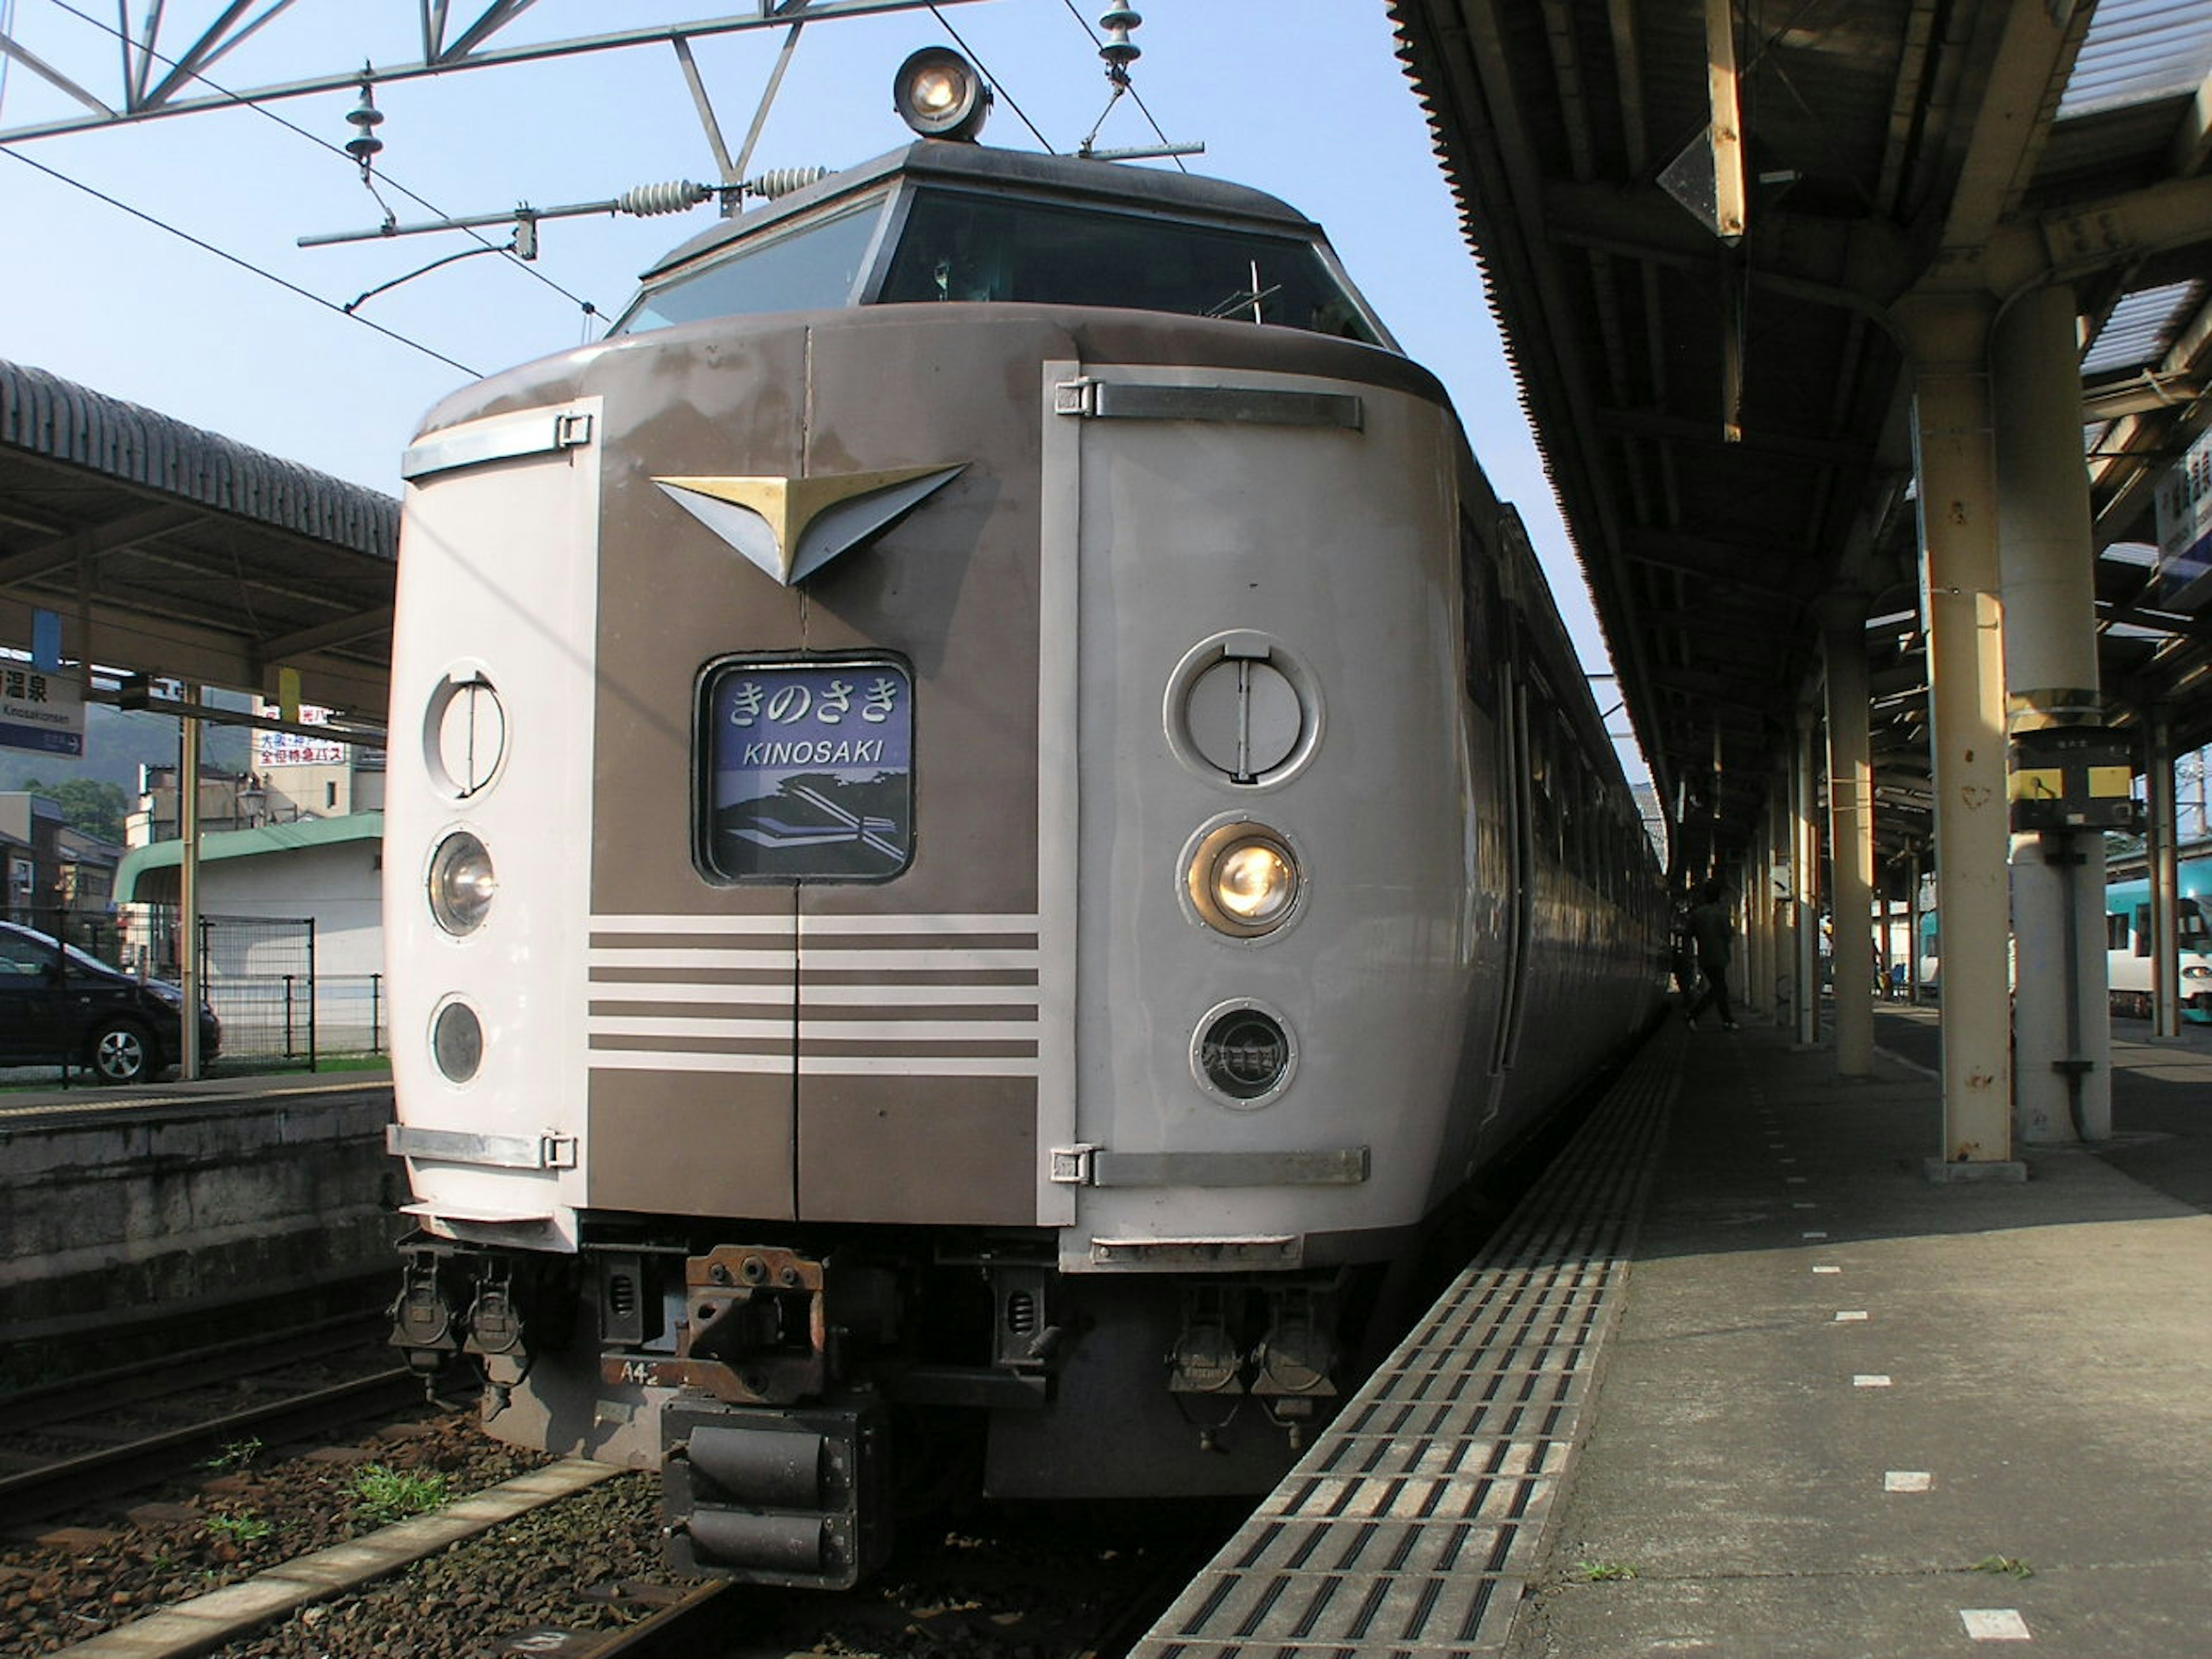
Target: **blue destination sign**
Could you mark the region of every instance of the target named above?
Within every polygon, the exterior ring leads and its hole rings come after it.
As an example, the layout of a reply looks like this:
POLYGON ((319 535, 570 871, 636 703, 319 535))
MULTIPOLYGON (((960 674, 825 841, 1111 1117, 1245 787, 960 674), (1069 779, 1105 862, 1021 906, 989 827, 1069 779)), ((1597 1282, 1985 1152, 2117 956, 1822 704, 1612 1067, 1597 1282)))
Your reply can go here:
POLYGON ((913 854, 913 725, 911 680, 900 665, 878 659, 823 663, 725 663, 714 670, 703 700, 708 811, 702 852, 709 870, 726 879, 773 878, 884 879, 903 871, 913 854))

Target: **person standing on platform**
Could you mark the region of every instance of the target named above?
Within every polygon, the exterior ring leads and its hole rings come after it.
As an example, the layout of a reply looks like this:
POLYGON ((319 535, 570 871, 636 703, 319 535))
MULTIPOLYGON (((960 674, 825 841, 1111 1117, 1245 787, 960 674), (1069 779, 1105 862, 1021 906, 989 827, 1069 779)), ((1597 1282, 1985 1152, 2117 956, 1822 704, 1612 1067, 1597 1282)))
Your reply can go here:
POLYGON ((1706 985, 1703 994, 1686 1009, 1686 1021, 1693 1030, 1706 1007, 1717 1005, 1723 1030, 1737 1030, 1730 1003, 1727 981, 1735 929, 1720 881, 1712 878, 1705 884, 1700 902, 1688 913, 1688 929, 1695 949, 1698 968, 1706 985))

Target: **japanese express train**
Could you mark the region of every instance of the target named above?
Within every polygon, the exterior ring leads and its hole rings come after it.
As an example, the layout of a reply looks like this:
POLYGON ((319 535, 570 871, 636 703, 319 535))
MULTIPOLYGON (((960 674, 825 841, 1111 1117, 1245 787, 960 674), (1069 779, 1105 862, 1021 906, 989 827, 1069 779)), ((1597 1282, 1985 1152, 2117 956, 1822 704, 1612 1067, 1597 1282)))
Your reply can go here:
POLYGON ((676 1564, 768 1583, 846 1584, 882 1560, 896 1509, 936 1487, 1018 1499, 1263 1492, 1408 1319, 1414 1249, 1477 1173, 1512 1147, 1660 1006, 1667 914, 1651 849, 1523 532, 1482 478, 1439 383, 1396 349, 1314 225, 1274 198, 1206 179, 928 137, 722 223, 664 258, 605 340, 473 385, 434 410, 406 457, 385 848, 398 1121, 415 1217, 393 1337, 426 1368, 465 1355, 483 1367, 489 1430, 521 1444, 663 1471, 676 1564))

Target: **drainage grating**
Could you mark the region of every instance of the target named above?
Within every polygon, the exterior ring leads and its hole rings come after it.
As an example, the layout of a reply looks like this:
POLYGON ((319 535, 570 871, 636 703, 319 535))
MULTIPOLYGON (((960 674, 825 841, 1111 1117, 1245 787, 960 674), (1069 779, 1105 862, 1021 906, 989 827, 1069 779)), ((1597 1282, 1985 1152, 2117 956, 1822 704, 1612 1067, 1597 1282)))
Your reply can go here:
POLYGON ((1543 1541, 1543 1528, 1572 1450, 1619 1276, 1650 1180, 1657 1140, 1678 1079, 1682 1035, 1669 1024, 1638 1055, 1485 1249, 1334 1420, 1290 1474, 1131 1652, 1133 1659, 1431 1659, 1444 1654, 1501 1652, 1543 1541))

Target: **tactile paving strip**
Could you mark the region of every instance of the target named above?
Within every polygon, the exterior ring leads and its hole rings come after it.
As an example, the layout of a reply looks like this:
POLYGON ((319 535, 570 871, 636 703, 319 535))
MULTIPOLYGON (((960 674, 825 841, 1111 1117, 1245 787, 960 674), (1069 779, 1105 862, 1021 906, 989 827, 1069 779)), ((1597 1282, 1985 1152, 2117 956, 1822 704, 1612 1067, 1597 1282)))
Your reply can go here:
POLYGON ((1131 1651, 1133 1659, 1431 1659, 1448 1655, 1493 1655, 1503 1650, 1580 1426, 1580 1413, 1654 1164, 1654 1150, 1677 1084, 1682 1036, 1670 1024, 1644 1048, 1493 1237, 1204 1571, 1131 1651))

